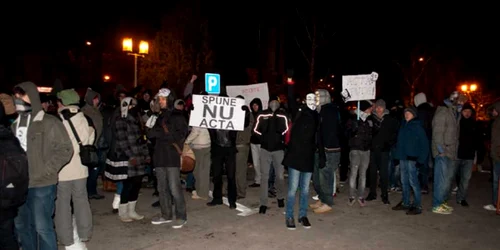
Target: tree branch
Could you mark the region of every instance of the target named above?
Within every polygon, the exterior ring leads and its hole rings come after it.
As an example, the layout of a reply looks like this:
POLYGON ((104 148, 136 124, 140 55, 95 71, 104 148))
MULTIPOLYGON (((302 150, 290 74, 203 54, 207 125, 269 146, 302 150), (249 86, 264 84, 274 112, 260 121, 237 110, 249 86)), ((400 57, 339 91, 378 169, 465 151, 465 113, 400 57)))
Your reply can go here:
POLYGON ((404 68, 398 61, 394 60, 394 62, 399 68, 403 74, 403 77, 405 81, 408 85, 410 88, 412 85, 412 81, 411 83, 408 77, 406 72, 405 72, 404 68))
POLYGON ((302 48, 296 36, 294 36, 294 39, 298 47, 307 63, 310 64, 310 61, 306 54, 302 48))
POLYGON ((430 59, 428 59, 424 62, 422 67, 419 73, 415 79, 413 80, 412 85, 416 82, 417 82, 420 77, 422 76, 425 71, 426 67, 431 60, 431 57, 428 58, 430 59))
POLYGON ((312 41, 312 37, 310 33, 309 29, 307 25, 307 23, 302 16, 299 11, 298 8, 294 8, 296 9, 296 12, 299 18, 302 22, 305 28, 309 40, 312 41))

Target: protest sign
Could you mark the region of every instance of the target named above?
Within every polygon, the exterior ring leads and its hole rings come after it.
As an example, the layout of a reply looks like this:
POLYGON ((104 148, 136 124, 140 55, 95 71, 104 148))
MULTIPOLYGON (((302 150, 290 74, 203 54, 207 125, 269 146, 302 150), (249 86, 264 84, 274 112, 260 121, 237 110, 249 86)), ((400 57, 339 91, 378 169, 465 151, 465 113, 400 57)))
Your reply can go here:
POLYGON ((378 79, 378 75, 375 71, 370 74, 358 75, 352 75, 342 76, 342 94, 343 98, 346 102, 351 101, 370 100, 375 99, 376 93, 376 80, 378 79))
POLYGON ((227 86, 226 91, 229 96, 234 97, 240 95, 244 97, 247 105, 249 105, 251 101, 255 98, 259 98, 262 102, 264 111, 267 108, 269 100, 269 92, 267 83, 260 83, 258 84, 245 85, 227 86))
POLYGON ((245 100, 237 98, 206 95, 193 95, 193 104, 194 110, 191 111, 189 125, 195 127, 201 127, 211 129, 217 129, 230 130, 243 131, 244 129, 245 111, 242 110, 242 106, 245 105, 245 100))

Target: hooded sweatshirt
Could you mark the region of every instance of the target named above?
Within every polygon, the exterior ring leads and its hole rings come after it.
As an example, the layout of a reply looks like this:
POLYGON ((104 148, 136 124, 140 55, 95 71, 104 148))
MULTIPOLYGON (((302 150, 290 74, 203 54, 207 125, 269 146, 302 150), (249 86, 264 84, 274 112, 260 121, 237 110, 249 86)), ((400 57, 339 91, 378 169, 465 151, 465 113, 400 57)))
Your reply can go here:
POLYGON ((99 109, 100 108, 94 107, 93 103, 93 99, 98 98, 100 103, 101 99, 101 98, 100 94, 93 90, 89 88, 85 96, 85 104, 83 108, 80 110, 84 113, 83 114, 87 116, 91 119, 95 129, 95 137, 94 144, 96 144, 101 136, 102 135, 104 119, 99 109))
POLYGON ((444 101, 444 105, 438 107, 433 118, 432 125, 432 151, 433 157, 441 155, 448 157, 452 160, 456 160, 457 156, 459 136, 459 116, 457 119, 457 107, 448 99, 444 101))
POLYGON ((69 162, 73 154, 73 146, 64 126, 60 120, 54 116, 46 115, 42 108, 40 100, 39 93, 35 84, 31 82, 24 82, 16 86, 24 90, 30 99, 32 109, 26 114, 20 115, 12 125, 13 132, 18 138, 25 135, 21 135, 23 129, 19 129, 25 126, 26 138, 25 148, 28 157, 29 171, 29 187, 43 187, 51 185, 55 185, 58 181, 58 173, 62 167, 69 162))
MULTIPOLYGON (((256 121, 258 116, 262 111, 262 107, 263 109, 262 101, 258 98, 254 98, 250 103, 250 109, 252 113, 253 119, 255 121, 256 121), (257 104, 259 108, 258 109, 256 112, 253 109, 253 105, 256 104, 257 104)), ((254 133, 253 132, 250 141, 251 144, 255 144, 260 145, 261 143, 258 135, 254 133)))

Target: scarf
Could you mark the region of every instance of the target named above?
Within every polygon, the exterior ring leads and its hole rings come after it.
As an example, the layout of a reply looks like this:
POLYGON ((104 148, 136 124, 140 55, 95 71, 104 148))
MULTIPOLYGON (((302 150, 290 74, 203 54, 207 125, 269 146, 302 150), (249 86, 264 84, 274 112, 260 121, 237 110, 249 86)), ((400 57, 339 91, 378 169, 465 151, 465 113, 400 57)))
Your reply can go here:
POLYGON ((29 112, 33 109, 32 108, 31 104, 26 102, 21 99, 16 98, 14 102, 15 102, 16 111, 24 113, 29 112))

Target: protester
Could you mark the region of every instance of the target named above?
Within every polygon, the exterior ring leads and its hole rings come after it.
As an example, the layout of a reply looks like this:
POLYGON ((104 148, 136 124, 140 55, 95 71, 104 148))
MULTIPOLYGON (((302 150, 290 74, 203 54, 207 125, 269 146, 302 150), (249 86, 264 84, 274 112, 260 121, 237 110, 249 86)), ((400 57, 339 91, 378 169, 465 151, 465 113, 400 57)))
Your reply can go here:
POLYGON ((493 167, 492 204, 484 206, 484 209, 491 211, 497 210, 498 198, 498 183, 500 176, 500 118, 499 114, 500 110, 500 102, 496 102, 491 109, 491 116, 494 121, 491 128, 491 151, 490 153, 493 160, 494 165, 493 167))
MULTIPOLYGON (((261 146, 260 137, 256 134, 252 132, 251 141, 250 148, 251 146, 251 152, 253 167, 255 174, 255 178, 254 183, 248 187, 260 187, 261 183, 261 179, 260 156, 260 148, 261 146)), ((263 109, 262 101, 257 97, 250 102, 250 106, 252 114, 254 121, 257 121, 258 116, 259 116, 263 109)))
MULTIPOLYGON (((255 122, 249 109, 246 105, 242 107, 245 111, 245 115, 244 130, 238 132, 236 140, 237 155, 236 156, 236 177, 237 195, 237 199, 242 199, 246 197, 247 181, 248 157, 250 148, 250 144, 253 127, 255 122)), ((237 98, 244 99, 244 96, 237 96, 237 98)))

